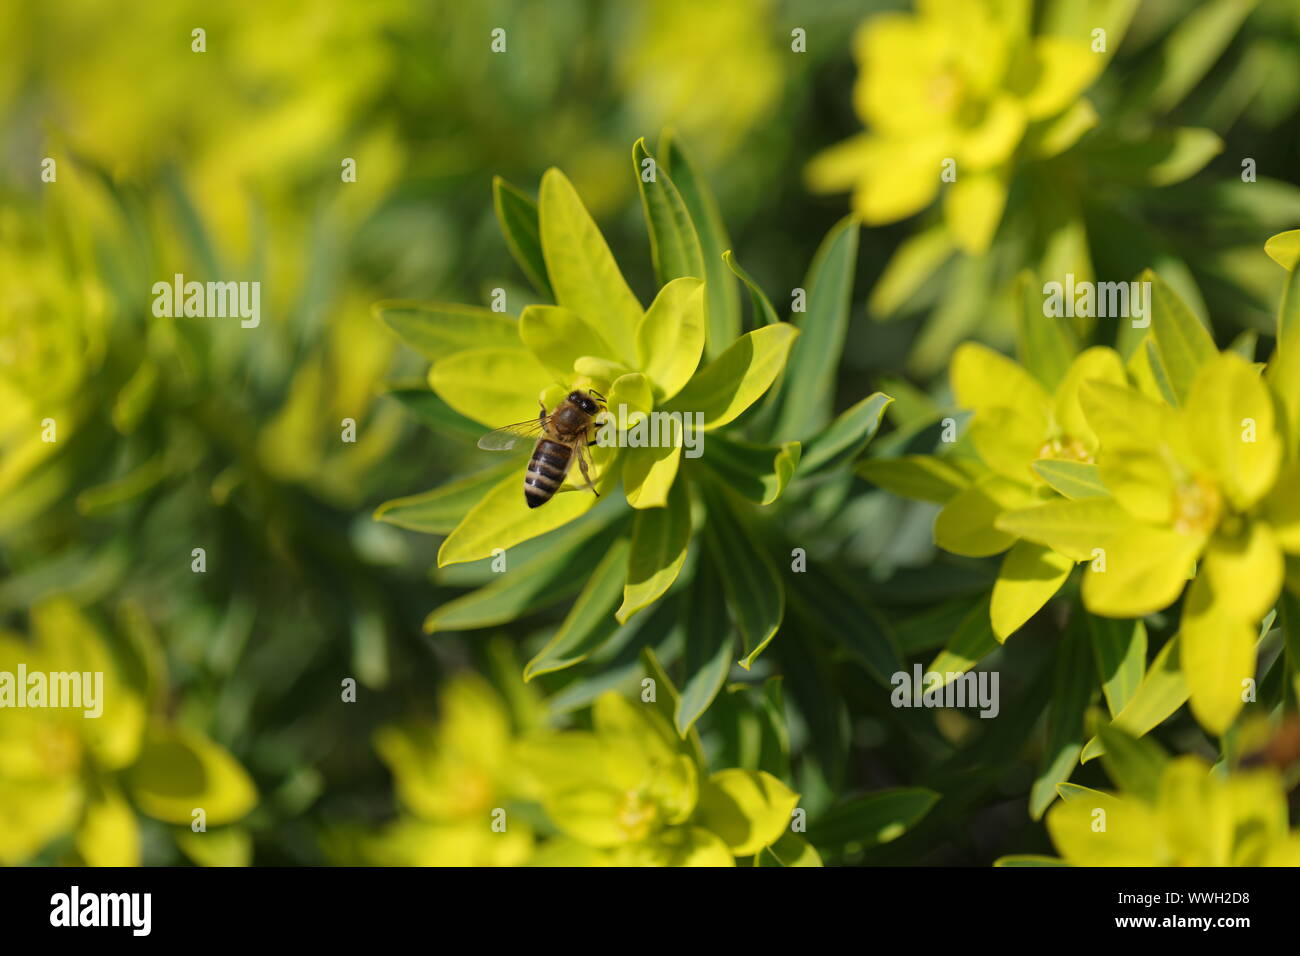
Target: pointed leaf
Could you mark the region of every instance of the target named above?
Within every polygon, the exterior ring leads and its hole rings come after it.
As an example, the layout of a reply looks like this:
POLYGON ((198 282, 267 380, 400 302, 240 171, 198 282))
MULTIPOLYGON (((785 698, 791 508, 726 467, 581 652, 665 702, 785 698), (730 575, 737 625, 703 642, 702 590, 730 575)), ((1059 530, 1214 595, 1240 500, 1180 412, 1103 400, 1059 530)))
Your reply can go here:
POLYGON ((685 561, 691 536, 691 513, 689 496, 684 486, 679 482, 673 484, 666 507, 638 511, 633 524, 631 551, 622 603, 617 612, 619 623, 625 623, 635 613, 653 603, 668 591, 677 578, 685 561))
POLYGON ((537 676, 567 668, 582 662, 607 642, 619 628, 614 614, 626 575, 629 542, 621 537, 607 552, 595 569, 580 595, 556 633, 525 667, 523 676, 526 682, 537 676))
POLYGON ((825 425, 831 418, 834 382, 847 331, 858 245, 858 222, 849 216, 832 228, 822 242, 805 279, 806 311, 796 324, 802 336, 793 349, 780 389, 780 406, 772 434, 783 439, 803 439, 825 425))
POLYGON ((541 246, 538 207, 532 199, 499 176, 493 178, 494 211, 510 252, 532 285, 545 297, 553 298, 541 246))
POLYGON ((668 171, 658 165, 648 152, 643 138, 637 140, 633 148, 633 168, 638 184, 650 239, 652 261, 660 284, 665 285, 674 279, 686 276, 704 278, 704 263, 699 239, 691 216, 668 171), (652 169, 654 177, 646 181, 652 169))
POLYGON ((627 284, 604 238, 567 178, 553 167, 544 174, 541 186, 539 208, 541 242, 549 276, 558 304, 573 310, 595 326, 625 363, 630 364, 635 356, 635 331, 644 311, 627 284))

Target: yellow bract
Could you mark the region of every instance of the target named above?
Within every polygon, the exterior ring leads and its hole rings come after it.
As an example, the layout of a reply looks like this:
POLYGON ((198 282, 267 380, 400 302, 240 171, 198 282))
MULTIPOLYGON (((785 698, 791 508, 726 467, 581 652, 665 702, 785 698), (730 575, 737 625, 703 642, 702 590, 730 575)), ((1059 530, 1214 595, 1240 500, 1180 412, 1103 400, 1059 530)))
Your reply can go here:
POLYGON ((866 21, 853 44, 860 71, 852 100, 869 131, 817 155, 806 170, 809 183, 817 191, 853 190, 853 209, 869 224, 891 223, 921 210, 935 198, 943 181, 950 184, 943 209, 952 241, 965 251, 978 254, 989 247, 1002 215, 1016 152, 1035 122, 1050 128, 1051 121, 1067 112, 1072 117, 1067 132, 1036 139, 1041 154, 1052 140, 1065 149, 1096 115, 1075 109, 1079 97, 1099 73, 1105 61, 1077 39, 1030 35, 1026 4, 996 0, 919 0, 916 14, 887 13, 866 21))
POLYGON ((0 725, 0 812, 7 823, 0 830, 0 862, 9 865, 27 862, 58 836, 72 831, 77 854, 88 865, 139 865, 140 836, 133 806, 150 817, 189 828, 195 808, 203 808, 206 824, 217 826, 243 818, 258 801, 250 776, 227 750, 200 733, 157 721, 147 725, 144 696, 125 675, 103 635, 70 601, 53 597, 31 608, 33 641, 0 634, 0 671, 15 675, 22 663, 27 673, 88 673, 98 682, 100 716, 85 716, 85 708, 5 708, 0 725))
POLYGON ((1196 757, 1183 757, 1166 762, 1154 795, 1148 800, 1129 794, 1121 796, 1079 788, 1081 795, 1058 804, 1047 815, 1047 828, 1058 851, 1068 864, 1084 866, 1300 866, 1300 833, 1288 829, 1285 787, 1273 770, 1257 770, 1221 776, 1196 757))
MULTIPOLYGON (((700 369, 705 346, 704 281, 690 275, 667 282, 644 312, 628 286, 601 233, 565 175, 554 168, 543 177, 538 212, 540 240, 548 275, 559 305, 529 305, 516 324, 504 316, 460 306, 388 303, 379 312, 399 333, 435 359, 428 375, 431 388, 454 410, 490 429, 536 417, 542 404, 549 413, 571 388, 595 388, 607 398, 608 413, 619 430, 635 425, 638 417, 660 410, 689 416, 692 428, 699 413, 704 430, 724 426, 750 407, 777 379, 798 331, 787 323, 774 323, 740 337, 712 362, 700 369), (475 348, 475 339, 493 344, 475 348)), ((595 502, 575 468, 551 503, 530 512, 524 505, 520 479, 504 480, 475 506, 440 548, 439 565, 477 560, 557 527, 587 511, 595 502)), ((591 448, 596 484, 603 495, 622 477, 627 502, 636 509, 665 508, 680 467, 684 438, 679 422, 658 426, 653 447, 591 448)))

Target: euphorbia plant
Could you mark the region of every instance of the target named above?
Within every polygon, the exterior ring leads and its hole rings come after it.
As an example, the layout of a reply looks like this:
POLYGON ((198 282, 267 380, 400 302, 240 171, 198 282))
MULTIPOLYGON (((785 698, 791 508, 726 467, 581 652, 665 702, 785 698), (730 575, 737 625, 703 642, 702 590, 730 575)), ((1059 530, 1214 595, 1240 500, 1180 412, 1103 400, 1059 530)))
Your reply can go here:
MULTIPOLYGON (((1076 561, 1085 566, 1080 594, 1085 610, 1105 618, 1142 619, 1176 603, 1190 579, 1176 634, 1147 669, 1144 632, 1136 629, 1115 654, 1097 646, 1099 676, 1113 682, 1124 657, 1126 690, 1108 699, 1116 726, 1143 735, 1190 698, 1192 713, 1206 730, 1223 736, 1247 701, 1255 700, 1256 643, 1267 632, 1287 579, 1300 553, 1300 431, 1300 351, 1294 344, 1300 319, 1300 287, 1293 272, 1280 309, 1277 347, 1264 370, 1233 350, 1220 354, 1205 326, 1164 282, 1149 272, 1140 277, 1155 289, 1150 328, 1130 343, 1125 364, 1110 350, 1084 352, 1097 356, 1063 376, 1069 401, 1044 416, 1043 392, 1016 365, 968 345, 954 364, 954 390, 959 403, 974 410, 968 433, 975 461, 953 446, 952 455, 873 461, 863 466, 864 474, 895 491, 946 501, 934 528, 937 543, 960 554, 990 554, 1011 547, 993 594, 993 627, 1000 639, 1028 619, 1065 583, 1076 561)), ((1066 366, 1059 323, 1028 308, 1022 313, 1022 346, 1026 363, 1037 369, 1066 366)), ((1096 740, 1083 751, 1085 761, 1105 745, 1096 740)), ((1283 620, 1288 632, 1299 625, 1290 612, 1283 620)))
MULTIPOLYGON (((574 468, 559 493, 542 507, 528 508, 523 492, 524 461, 498 465, 425 494, 387 503, 376 516, 403 527, 447 535, 438 555, 439 567, 505 556, 507 571, 491 584, 434 610, 425 625, 431 630, 463 630, 501 624, 579 591, 574 608, 524 670, 528 678, 578 665, 612 642, 622 628, 646 625, 644 612, 680 582, 724 592, 730 612, 708 615, 702 603, 685 680, 688 705, 676 718, 683 734, 716 695, 735 656, 746 669, 778 631, 784 612, 784 587, 750 502, 764 507, 779 499, 791 480, 840 469, 871 440, 888 398, 872 395, 831 421, 833 374, 844 341, 857 229, 849 220, 834 227, 813 264, 794 322, 780 322, 769 300, 736 264, 712 197, 677 143, 666 143, 660 164, 639 140, 632 151, 660 287, 647 309, 630 289, 610 249, 567 178, 555 168, 543 175, 538 203, 498 179, 495 186, 498 217, 511 252, 540 293, 555 303, 526 306, 518 317, 464 304, 379 303, 377 313, 432 362, 428 377, 440 419, 465 434, 535 417, 575 388, 594 388, 605 397, 621 441, 591 448, 597 499, 574 468), (624 447, 639 418, 662 411, 703 428, 688 456, 680 426, 664 447, 624 447), (735 275, 750 288, 756 328, 742 334, 735 275), (512 563, 513 548, 550 532, 547 549, 512 563)), ((657 644, 672 616, 657 620, 638 640, 657 644)))
POLYGON ((241 865, 248 862, 252 839, 236 824, 258 803, 257 790, 246 771, 225 748, 199 731, 179 726, 161 713, 166 674, 160 672, 161 651, 142 619, 135 621, 134 654, 112 645, 90 619, 67 598, 49 598, 32 608, 32 641, 0 630, 0 699, 5 710, 0 732, 0 864, 15 865, 31 861, 52 846, 58 849, 58 858, 95 866, 136 866, 142 862, 142 835, 137 813, 172 826, 171 834, 182 851, 199 863, 241 865), (81 676, 97 675, 96 700, 77 700, 87 706, 67 709, 42 695, 39 703, 27 699, 38 674, 81 676), (15 681, 14 674, 29 675, 24 686, 15 681))
POLYGON ((1151 740, 1137 740, 1115 729, 1102 731, 1108 750, 1102 762, 1121 792, 1103 791, 1067 783, 1060 786, 1062 801, 1046 816, 1047 829, 1061 858, 1014 856, 1000 859, 997 866, 1300 866, 1300 833, 1288 824, 1287 787, 1275 767, 1213 768, 1196 756, 1170 757, 1151 740))

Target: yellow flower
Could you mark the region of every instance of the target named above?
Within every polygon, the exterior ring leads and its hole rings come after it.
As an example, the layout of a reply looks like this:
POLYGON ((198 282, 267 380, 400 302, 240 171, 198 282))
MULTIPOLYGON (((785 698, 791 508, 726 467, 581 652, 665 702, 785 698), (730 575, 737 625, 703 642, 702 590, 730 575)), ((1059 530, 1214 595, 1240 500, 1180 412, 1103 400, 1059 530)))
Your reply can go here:
POLYGON ((436 724, 418 723, 383 728, 376 734, 375 747, 392 772, 399 801, 406 812, 398 821, 377 835, 362 837, 360 849, 366 858, 384 865, 520 865, 531 856, 534 841, 531 828, 507 806, 527 794, 524 782, 512 760, 513 732, 510 716, 497 693, 479 676, 467 673, 451 680, 442 690, 440 719, 436 724))
MULTIPOLYGON (((0 632, 0 679, 8 690, 0 689, 0 795, 0 864, 11 865, 28 861, 59 836, 72 832, 78 860, 92 866, 139 865, 142 845, 134 808, 155 819, 178 826, 177 839, 185 850, 195 808, 203 808, 206 826, 234 823, 256 804, 257 792, 247 774, 226 750, 199 733, 148 720, 143 694, 126 676, 104 636, 67 600, 54 598, 31 609, 33 642, 0 632), (88 674, 94 706, 56 707, 48 695, 40 707, 30 706, 37 673, 51 687, 49 674, 88 674), (23 694, 28 706, 18 707, 8 694, 23 694), (26 675, 28 687, 17 686, 18 674, 26 675)), ((212 830, 216 840, 230 831, 212 830)))
POLYGON ((1168 759, 1150 792, 1115 794, 1071 786, 1068 797, 1049 812, 1046 824, 1054 845, 1068 864, 1083 866, 1300 866, 1300 833, 1288 829, 1285 787, 1275 770, 1259 770, 1220 775, 1197 757, 1168 759))
MULTIPOLYGON (((869 130, 822 153, 807 167, 809 186, 822 193, 853 189, 853 209, 868 225, 895 222, 927 207, 946 180, 945 218, 954 242, 966 252, 981 252, 990 245, 1005 205, 1017 150, 1034 124, 1046 123, 1070 111, 1075 139, 1095 120, 1090 107, 1078 99, 1105 63, 1079 39, 1029 35, 1028 5, 1012 0, 918 0, 917 14, 885 13, 866 22, 855 37, 854 51, 861 70, 854 91, 854 107, 869 130)), ((1074 141, 1055 138, 1057 152, 1074 141)))

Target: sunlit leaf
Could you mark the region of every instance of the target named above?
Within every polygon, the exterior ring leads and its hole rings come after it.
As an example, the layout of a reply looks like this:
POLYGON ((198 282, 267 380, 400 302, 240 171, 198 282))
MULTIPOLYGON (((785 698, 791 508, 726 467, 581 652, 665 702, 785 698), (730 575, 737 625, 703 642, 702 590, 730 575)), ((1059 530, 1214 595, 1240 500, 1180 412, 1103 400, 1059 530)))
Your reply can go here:
POLYGON ((532 199, 499 176, 494 176, 493 181, 494 211, 510 252, 533 286, 543 295, 549 298, 553 296, 541 247, 538 207, 532 199))
POLYGON ((786 322, 760 328, 744 335, 717 358, 699 371, 668 406, 670 410, 703 414, 705 429, 717 428, 730 422, 753 404, 769 387, 781 371, 798 331, 786 322))
POLYGON ((677 188, 667 171, 657 165, 648 152, 643 138, 637 140, 633 147, 632 158, 650 238, 651 258, 660 284, 665 285, 674 279, 687 276, 704 278, 703 256, 695 225, 677 188))
POLYGON ((628 286, 606 242, 569 180, 557 169, 551 168, 543 175, 539 201, 540 236, 548 273, 558 304, 571 309, 593 324, 625 363, 631 363, 635 354, 635 331, 644 311, 628 286))

